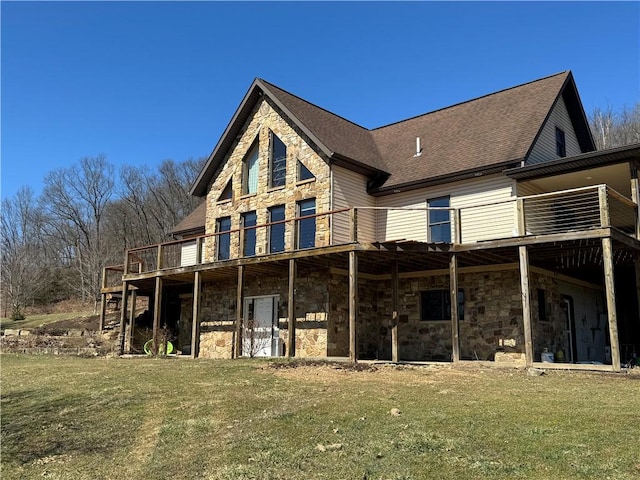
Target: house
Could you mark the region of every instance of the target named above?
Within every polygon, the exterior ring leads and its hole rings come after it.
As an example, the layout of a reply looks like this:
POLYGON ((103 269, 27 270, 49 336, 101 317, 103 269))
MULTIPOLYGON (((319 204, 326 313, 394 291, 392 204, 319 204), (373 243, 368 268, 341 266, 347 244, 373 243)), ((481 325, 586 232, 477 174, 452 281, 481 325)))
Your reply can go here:
POLYGON ((154 345, 160 344, 160 328, 165 327, 178 350, 196 357, 224 358, 250 356, 341 357, 398 361, 452 361, 479 360, 567 366, 618 370, 640 346, 640 252, 638 211, 640 144, 596 152, 572 73, 567 71, 369 131, 259 78, 254 80, 190 191, 204 201, 174 229, 175 241, 128 250, 126 265, 105 270, 103 295, 116 291, 122 294, 121 349, 130 348, 136 297, 147 296, 152 307, 154 345))

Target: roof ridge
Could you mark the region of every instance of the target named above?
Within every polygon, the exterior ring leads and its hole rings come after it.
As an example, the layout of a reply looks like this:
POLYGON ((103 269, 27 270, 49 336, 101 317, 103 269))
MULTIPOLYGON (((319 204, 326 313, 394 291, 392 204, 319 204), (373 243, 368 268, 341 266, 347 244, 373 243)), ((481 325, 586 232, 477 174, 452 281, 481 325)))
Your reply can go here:
POLYGON ((283 92, 318 109, 330 114, 347 122, 353 125, 366 131, 371 132, 371 130, 357 123, 316 104, 307 100, 276 85, 262 78, 257 77, 257 79, 271 87, 274 87, 283 92))
POLYGON ((572 70, 566 70, 561 72, 527 82, 500 90, 483 95, 451 105, 427 112, 420 114, 371 129, 370 132, 375 132, 385 128, 403 123, 412 120, 446 110, 466 104, 512 90, 523 87, 558 76, 569 73, 570 74, 572 70))

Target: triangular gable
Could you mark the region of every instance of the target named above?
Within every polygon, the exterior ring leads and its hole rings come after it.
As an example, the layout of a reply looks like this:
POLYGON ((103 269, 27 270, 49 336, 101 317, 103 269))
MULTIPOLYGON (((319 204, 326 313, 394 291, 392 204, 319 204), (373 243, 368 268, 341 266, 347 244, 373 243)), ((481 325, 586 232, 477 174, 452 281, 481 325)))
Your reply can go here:
POLYGON ((229 150, 233 145, 256 104, 263 96, 267 96, 289 119, 298 128, 305 134, 325 156, 338 163, 343 162, 354 168, 371 173, 384 175, 386 173, 381 167, 382 162, 369 131, 334 114, 301 99, 257 77, 253 82, 191 189, 191 195, 204 196, 210 183, 229 150))

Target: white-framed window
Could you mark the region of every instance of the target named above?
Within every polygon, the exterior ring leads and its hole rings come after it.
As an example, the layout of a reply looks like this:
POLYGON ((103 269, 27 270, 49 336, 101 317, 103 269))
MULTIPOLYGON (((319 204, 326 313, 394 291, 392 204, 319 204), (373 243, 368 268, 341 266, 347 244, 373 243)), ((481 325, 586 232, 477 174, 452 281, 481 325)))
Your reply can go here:
POLYGON ((430 210, 428 212, 428 238, 429 242, 440 242, 451 243, 451 220, 449 206, 450 208, 450 197, 448 196, 427 199, 427 205, 430 210))

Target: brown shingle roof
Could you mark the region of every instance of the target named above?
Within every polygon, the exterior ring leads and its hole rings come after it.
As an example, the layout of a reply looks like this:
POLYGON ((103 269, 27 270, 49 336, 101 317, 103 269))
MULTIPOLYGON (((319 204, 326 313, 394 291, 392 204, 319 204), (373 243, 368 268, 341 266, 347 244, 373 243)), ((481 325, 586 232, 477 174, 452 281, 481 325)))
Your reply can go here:
POLYGON ((382 189, 391 188, 471 170, 477 170, 508 162, 516 162, 525 158, 569 75, 568 71, 485 96, 380 128, 372 131, 379 150, 392 174, 382 189), (420 137, 422 152, 420 156, 416 156, 416 137, 420 137))
POLYGON ((353 161, 380 171, 386 171, 387 169, 369 130, 294 95, 264 80, 261 80, 269 93, 279 100, 289 113, 293 115, 299 125, 304 125, 313 135, 317 140, 329 149, 331 157, 338 155, 344 159, 353 161))
POLYGON ((525 159, 539 134, 556 100, 563 95, 575 126, 582 152, 595 150, 571 72, 567 71, 373 130, 369 130, 319 107, 261 79, 255 79, 195 183, 191 194, 204 196, 208 186, 255 104, 264 94, 332 160, 339 164, 377 177, 378 188, 370 193, 382 193, 399 187, 414 186, 459 175, 489 170, 514 164, 525 159), (421 138, 422 156, 415 156, 416 136, 421 138))

